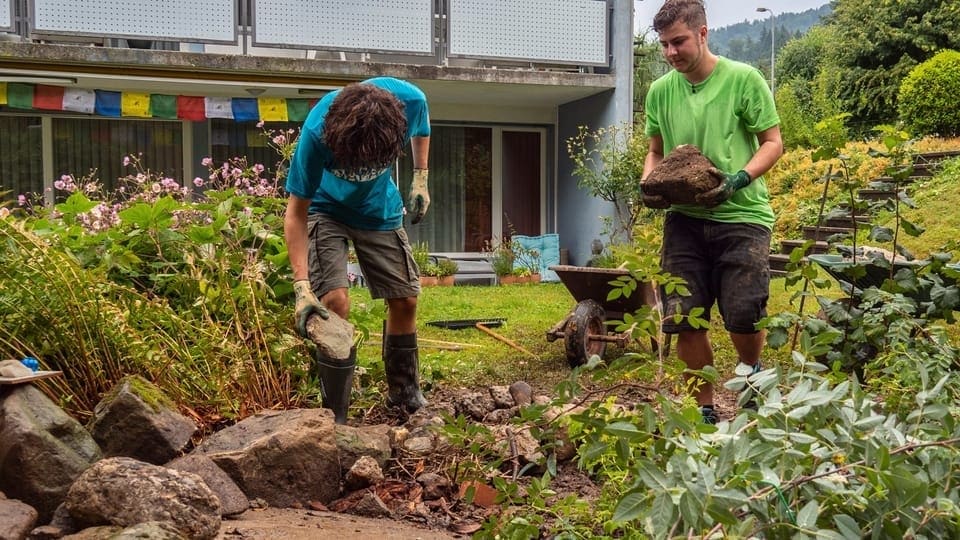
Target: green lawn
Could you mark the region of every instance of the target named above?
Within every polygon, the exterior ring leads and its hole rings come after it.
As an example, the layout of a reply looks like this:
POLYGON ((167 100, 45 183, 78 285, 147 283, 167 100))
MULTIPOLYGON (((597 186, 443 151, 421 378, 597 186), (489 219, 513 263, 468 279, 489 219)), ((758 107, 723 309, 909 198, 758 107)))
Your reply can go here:
MULTIPOLYGON (((432 378, 446 385, 469 386, 484 384, 505 384, 522 379, 545 389, 566 377, 569 372, 562 339, 551 343, 546 340, 546 331, 564 318, 577 302, 560 282, 523 285, 434 287, 424 288, 420 297, 418 318, 422 371, 426 378, 432 378), (491 329, 530 353, 526 353, 475 328, 455 330, 438 328, 425 323, 432 321, 505 317, 504 325, 491 329)), ((711 335, 714 343, 716 364, 721 373, 731 372, 736 362, 736 355, 716 311, 713 315, 711 335)), ((633 343, 624 349, 608 346, 606 360, 613 360, 625 352, 637 353, 636 362, 648 362, 655 368, 657 361, 649 343, 645 341, 633 343)), ((784 291, 784 279, 773 279, 768 312, 798 311, 798 306, 790 306, 792 291, 784 291)), ((374 370, 380 370, 380 337, 373 334, 358 352, 360 364, 374 370)), ((353 288, 351 292, 354 307, 368 305, 371 301, 365 288, 353 288)), ((786 361, 790 355, 785 350, 775 351, 768 349, 763 356, 768 363, 786 361)), ((668 369, 679 371, 681 367, 673 353, 667 360, 668 369)), ((805 306, 806 313, 815 313, 817 309, 809 300, 805 306)), ((379 328, 372 328, 370 332, 379 333, 379 328)))

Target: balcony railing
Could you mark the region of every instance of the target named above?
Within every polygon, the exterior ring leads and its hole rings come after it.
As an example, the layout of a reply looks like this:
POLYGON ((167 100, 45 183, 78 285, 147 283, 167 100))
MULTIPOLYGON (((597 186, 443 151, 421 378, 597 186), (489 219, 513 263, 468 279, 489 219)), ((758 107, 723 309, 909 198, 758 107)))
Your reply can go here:
POLYGON ((237 54, 264 54, 285 49, 314 51, 303 56, 346 59, 344 53, 359 53, 361 60, 395 61, 399 57, 417 64, 462 65, 464 61, 528 68, 559 66, 583 70, 609 66, 612 0, 381 0, 130 0, 91 2, 87 0, 0 0, 0 30, 32 42, 87 42, 99 45, 162 48, 151 44, 164 41, 183 51, 237 54))

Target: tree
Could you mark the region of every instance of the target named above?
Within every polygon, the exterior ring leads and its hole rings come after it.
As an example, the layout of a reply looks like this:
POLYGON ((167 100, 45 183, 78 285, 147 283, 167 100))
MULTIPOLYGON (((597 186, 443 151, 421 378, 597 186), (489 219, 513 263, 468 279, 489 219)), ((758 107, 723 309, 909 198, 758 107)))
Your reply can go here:
POLYGON ((897 97, 901 80, 918 64, 932 57, 939 49, 960 48, 960 3, 937 0, 835 0, 833 13, 828 19, 828 24, 837 31, 838 40, 832 45, 838 53, 838 65, 843 73, 842 97, 845 110, 852 113, 854 123, 867 127, 895 121, 897 116, 897 97))

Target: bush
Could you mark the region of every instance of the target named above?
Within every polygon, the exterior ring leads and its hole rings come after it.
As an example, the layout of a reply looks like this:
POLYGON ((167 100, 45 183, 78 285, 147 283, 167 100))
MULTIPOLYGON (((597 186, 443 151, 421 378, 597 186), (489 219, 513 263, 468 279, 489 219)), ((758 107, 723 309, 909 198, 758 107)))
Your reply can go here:
POLYGON ((900 118, 915 135, 937 134, 948 136, 960 134, 960 111, 957 107, 957 97, 960 93, 960 51, 944 50, 930 59, 915 67, 901 83, 898 101, 900 118))

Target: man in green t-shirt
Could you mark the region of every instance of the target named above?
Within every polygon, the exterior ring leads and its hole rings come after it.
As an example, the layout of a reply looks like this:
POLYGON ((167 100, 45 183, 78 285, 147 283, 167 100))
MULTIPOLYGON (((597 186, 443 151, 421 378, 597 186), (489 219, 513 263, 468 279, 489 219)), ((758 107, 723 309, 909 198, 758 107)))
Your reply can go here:
MULTIPOLYGON (((711 172, 721 181, 717 188, 697 197, 697 205, 671 205, 661 197, 643 194, 644 204, 651 208, 669 208, 665 221, 661 265, 666 272, 686 279, 691 296, 664 293, 665 333, 678 334, 677 353, 690 370, 699 370, 713 363, 712 347, 705 329, 695 329, 684 321, 675 324, 669 316, 678 310, 687 315, 694 307, 703 307, 707 318, 716 302, 739 358, 738 374, 751 374, 760 370, 760 355, 766 335, 755 327, 766 314, 769 285, 768 255, 774 218, 763 176, 775 163, 784 151, 773 96, 758 69, 712 54, 707 45, 708 31, 704 6, 701 0, 667 0, 653 19, 653 29, 658 33, 663 55, 674 69, 653 83, 646 97, 646 133, 651 139, 644 167, 645 178, 671 150, 682 144, 693 144, 718 167, 711 172)), ((712 384, 699 380, 694 394, 706 422, 716 423, 712 384)))

